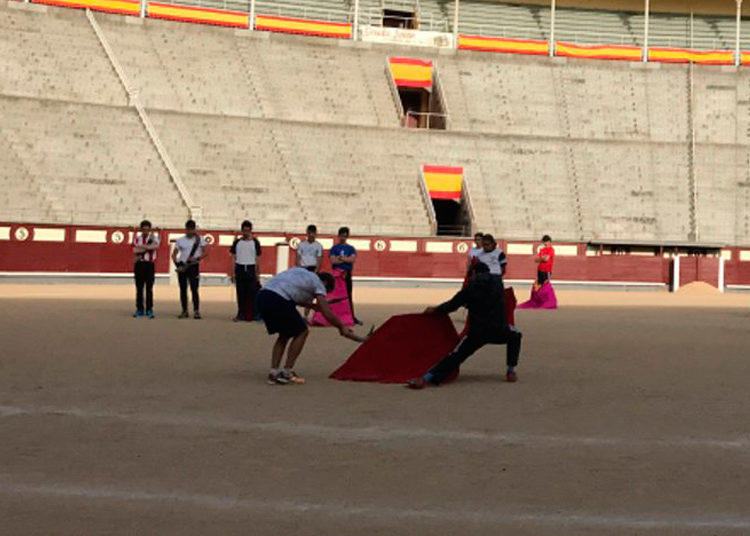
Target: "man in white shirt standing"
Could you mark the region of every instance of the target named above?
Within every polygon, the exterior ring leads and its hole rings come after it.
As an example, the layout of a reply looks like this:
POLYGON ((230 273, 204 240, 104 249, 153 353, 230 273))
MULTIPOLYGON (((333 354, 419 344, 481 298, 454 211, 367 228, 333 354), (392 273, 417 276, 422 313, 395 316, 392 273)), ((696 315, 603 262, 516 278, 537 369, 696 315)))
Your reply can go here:
POLYGON ((483 245, 482 245, 484 234, 480 232, 476 232, 474 236, 474 247, 472 247, 469 253, 469 261, 471 262, 472 259, 476 258, 483 249, 483 245))
POLYGON ((507 260, 506 254, 498 247, 494 237, 490 234, 484 234, 482 238, 482 249, 476 256, 477 261, 482 263, 488 266, 490 274, 497 275, 502 277, 506 274, 507 260))
POLYGON ((135 256, 134 269, 134 274, 136 290, 136 310, 134 317, 139 318, 145 315, 150 319, 154 319, 153 306, 153 287, 155 279, 155 260, 160 243, 158 235, 152 233, 152 225, 150 221, 144 219, 140 224, 140 230, 133 236, 133 251, 135 256), (144 289, 145 291, 145 306, 144 303, 144 289))
POLYGON ((256 294, 260 285, 257 264, 258 260, 261 255, 261 244, 252 234, 252 224, 248 219, 241 223, 241 237, 235 240, 229 250, 233 260, 233 272, 230 276, 235 284, 238 310, 234 321, 250 321, 249 312, 253 307, 256 294))
POLYGON ((362 343, 364 339, 357 337, 351 329, 346 327, 330 309, 325 296, 333 290, 335 282, 332 275, 324 272, 316 274, 301 267, 295 267, 278 274, 265 284, 258 294, 257 302, 259 311, 270 335, 279 334, 272 350, 271 370, 268 376, 268 383, 272 385, 301 384, 306 381, 294 372, 294 367, 309 334, 309 327, 296 307, 301 306, 310 308, 320 312, 333 326, 337 327, 342 336, 362 343), (287 356, 283 371, 280 369, 282 358, 286 350, 287 356))
POLYGON ((175 247, 172 254, 172 260, 176 267, 179 282, 182 311, 178 318, 189 318, 187 289, 189 285, 191 291, 194 314, 194 319, 201 319, 200 309, 199 288, 200 271, 199 266, 200 262, 208 256, 207 245, 205 238, 197 234, 195 221, 189 219, 185 225, 186 234, 175 242, 175 247))
POLYGON ((299 243, 297 250, 297 266, 304 268, 309 271, 317 273, 320 269, 323 255, 323 246, 316 240, 317 232, 317 227, 312 224, 307 226, 307 239, 299 243))

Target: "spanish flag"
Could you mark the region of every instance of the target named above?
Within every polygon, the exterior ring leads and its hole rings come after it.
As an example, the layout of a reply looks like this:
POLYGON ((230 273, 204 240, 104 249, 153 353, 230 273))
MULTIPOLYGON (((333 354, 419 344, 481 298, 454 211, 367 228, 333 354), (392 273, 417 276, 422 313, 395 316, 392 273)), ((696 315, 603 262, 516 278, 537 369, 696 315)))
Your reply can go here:
POLYGON ((549 45, 547 41, 530 40, 464 35, 459 35, 459 49, 511 53, 537 55, 547 55, 549 51, 549 45))
POLYGON ((463 168, 459 167, 454 167, 423 165, 422 170, 423 178, 431 199, 460 201, 462 193, 463 181, 463 168))
POLYGON ((140 2, 137 0, 31 0, 35 3, 51 5, 61 7, 89 9, 99 11, 117 14, 130 15, 138 16, 140 13, 140 2))
POLYGON ((649 61, 672 63, 690 63, 716 65, 732 65, 734 62, 734 54, 730 51, 701 51, 686 49, 674 48, 654 47, 649 49, 649 61))
POLYGON ((352 27, 351 23, 332 22, 284 17, 259 14, 256 16, 255 29, 260 30, 309 35, 338 38, 351 38, 352 34, 352 27))
POLYGON ((432 61, 427 61, 418 59, 398 57, 389 57, 391 73, 394 81, 397 86, 401 87, 424 88, 430 91, 432 87, 432 73, 433 65, 432 61))
POLYGON ((642 49, 638 47, 613 45, 593 46, 584 46, 560 42, 556 42, 556 55, 561 56, 591 59, 625 60, 632 61, 638 61, 642 59, 642 49))
POLYGON ((246 13, 224 10, 166 3, 158 2, 149 2, 147 8, 148 17, 154 18, 214 25, 242 28, 248 28, 249 17, 246 13))

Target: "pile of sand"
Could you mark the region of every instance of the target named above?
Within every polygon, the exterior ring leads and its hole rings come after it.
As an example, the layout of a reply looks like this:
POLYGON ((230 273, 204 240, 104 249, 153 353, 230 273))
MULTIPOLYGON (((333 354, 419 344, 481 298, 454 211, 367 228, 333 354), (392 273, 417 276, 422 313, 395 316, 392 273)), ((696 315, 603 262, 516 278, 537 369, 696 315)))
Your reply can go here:
POLYGON ((693 282, 681 287, 677 291, 677 293, 687 295, 710 295, 719 294, 719 290, 715 287, 707 283, 703 282, 693 282))

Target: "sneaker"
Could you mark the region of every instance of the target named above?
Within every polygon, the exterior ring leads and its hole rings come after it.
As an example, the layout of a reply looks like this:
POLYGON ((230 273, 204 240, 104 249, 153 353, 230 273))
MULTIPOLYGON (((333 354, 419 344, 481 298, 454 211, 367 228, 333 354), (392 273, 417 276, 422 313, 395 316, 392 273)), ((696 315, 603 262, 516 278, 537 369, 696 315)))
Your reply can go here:
POLYGON ((517 376, 516 372, 512 371, 508 371, 506 374, 506 381, 510 383, 514 383, 517 382, 517 376))
POLYGON ((139 318, 144 316, 144 312, 140 310, 137 310, 133 315, 134 318, 139 318))
POLYGON ((189 317, 189 315, 187 311, 183 311, 178 317, 180 319, 190 318, 189 317))
POLYGON ((196 319, 202 319, 201 313, 198 311, 197 310, 194 314, 193 318, 196 319))
POLYGON ((155 316, 152 310, 148 310, 146 313, 146 316, 150 319, 154 319, 155 316))
POLYGON ((281 373, 288 383, 300 385, 305 384, 306 382, 305 378, 299 376, 293 371, 282 371, 281 373))
POLYGON ((420 377, 413 378, 408 381, 406 386, 410 389, 419 390, 423 389, 429 385, 424 378, 420 376, 420 377))
POLYGON ((285 385, 289 383, 289 381, 284 375, 282 371, 277 373, 269 373, 267 380, 268 385, 285 385))

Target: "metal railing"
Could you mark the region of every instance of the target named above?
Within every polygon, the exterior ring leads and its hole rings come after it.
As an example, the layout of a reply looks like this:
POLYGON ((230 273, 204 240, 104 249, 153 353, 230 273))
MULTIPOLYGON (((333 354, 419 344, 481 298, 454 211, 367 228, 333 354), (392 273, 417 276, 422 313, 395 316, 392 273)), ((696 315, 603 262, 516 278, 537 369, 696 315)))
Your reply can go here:
POLYGON ((433 112, 417 112, 409 110, 404 115, 402 119, 402 126, 409 128, 438 129, 443 130, 447 129, 447 120, 448 118, 446 114, 433 112))
POLYGON ((437 226, 437 216, 433 204, 426 186, 423 172, 421 168, 417 180, 425 209, 427 214, 430 227, 430 233, 434 235, 437 234, 438 227, 437 226))
POLYGON ((389 58, 386 57, 385 62, 385 72, 388 83, 394 102, 397 117, 400 122, 404 116, 404 112, 403 105, 390 69, 390 65, 389 58))
POLYGON ((353 19, 353 14, 351 10, 338 10, 326 8, 279 3, 256 2, 255 8, 255 12, 261 15, 320 20, 328 22, 351 22, 353 19))
POLYGON ((384 27, 384 19, 394 20, 403 22, 403 30, 412 30, 431 31, 448 33, 449 29, 449 24, 447 20, 443 19, 437 19, 432 16, 424 17, 419 14, 410 17, 406 17, 391 15, 385 16, 382 8, 376 7, 372 7, 360 12, 360 23, 366 25, 384 27))
POLYGON ((179 172, 168 153, 141 102, 137 91, 129 80, 122 66, 113 51, 107 39, 90 9, 86 9, 86 16, 120 81, 129 97, 130 103, 136 110, 143 125, 163 163, 167 169, 171 179, 193 219, 200 220, 202 214, 202 210, 199 204, 195 203, 191 193, 183 182, 179 172))

